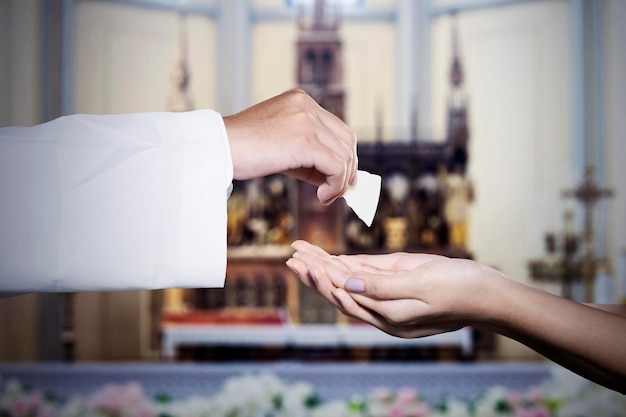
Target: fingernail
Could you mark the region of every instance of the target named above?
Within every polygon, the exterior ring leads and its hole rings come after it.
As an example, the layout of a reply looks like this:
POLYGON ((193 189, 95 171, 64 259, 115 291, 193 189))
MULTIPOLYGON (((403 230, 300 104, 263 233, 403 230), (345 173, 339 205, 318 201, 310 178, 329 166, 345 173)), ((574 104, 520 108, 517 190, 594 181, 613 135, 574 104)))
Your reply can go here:
POLYGON ((308 272, 312 282, 315 284, 317 284, 317 279, 311 269, 308 269, 308 272))
POLYGON ((364 281, 356 278, 350 278, 346 281, 345 285, 345 289, 351 292, 355 292, 360 293, 364 291, 364 281))
POLYGON ((296 275, 297 276, 299 276, 298 272, 293 266, 293 259, 291 258, 286 261, 286 266, 290 268, 296 275))

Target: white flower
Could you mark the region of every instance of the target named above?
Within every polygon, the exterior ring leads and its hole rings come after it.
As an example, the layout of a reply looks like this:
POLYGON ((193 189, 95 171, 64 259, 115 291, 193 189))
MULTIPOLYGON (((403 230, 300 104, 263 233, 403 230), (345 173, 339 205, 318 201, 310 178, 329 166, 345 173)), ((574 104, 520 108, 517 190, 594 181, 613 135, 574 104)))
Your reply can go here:
POLYGON ((338 400, 334 400, 321 405, 310 412, 310 417, 362 417, 362 414, 356 411, 350 409, 348 405, 345 401, 338 400))
POLYGON ((567 369, 552 363, 550 371, 550 378, 540 385, 540 390, 544 393, 546 397, 557 399, 566 399, 575 398, 581 395, 591 385, 590 381, 567 369))
POLYGON ((524 394, 496 386, 487 390, 472 404, 448 398, 444 407, 435 407, 423 401, 417 391, 411 387, 393 391, 387 388, 378 388, 365 395, 357 393, 348 399, 329 401, 318 405, 314 388, 309 383, 285 381, 270 373, 241 375, 227 380, 215 396, 196 396, 165 403, 157 402, 145 397, 142 387, 138 384, 108 385, 85 397, 74 397, 63 403, 50 401, 37 391, 25 390, 17 380, 5 381, 4 385, 0 385, 0 415, 7 417, 150 417, 161 416, 184 417, 514 417, 528 417, 549 416, 548 405, 555 410, 553 417, 626 417, 626 396, 593 383, 556 365, 552 370, 551 378, 538 386, 529 388, 524 394))
POLYGON ((386 417, 387 413, 387 411, 390 405, 389 403, 379 402, 372 402, 367 405, 367 408, 369 416, 374 417, 386 417))
POLYGON ((302 383, 287 384, 275 375, 268 373, 263 373, 256 375, 247 375, 231 378, 225 382, 222 391, 216 395, 211 417, 234 415, 241 417, 273 416, 280 417, 308 417, 309 401, 314 395, 313 387, 308 384, 302 383))
POLYGON ((512 414, 500 409, 500 405, 505 402, 506 402, 509 396, 509 392, 504 387, 496 386, 487 390, 476 403, 476 406, 474 414, 481 417, 504 417, 512 414))
POLYGON ((168 403, 160 405, 160 415, 169 415, 177 417, 212 417, 215 410, 215 399, 198 396, 193 396, 182 400, 168 403))
POLYGON ((568 400, 558 411, 557 417, 593 417, 597 416, 606 417, 626 417, 626 396, 605 388, 599 386, 593 385, 579 396, 568 400))

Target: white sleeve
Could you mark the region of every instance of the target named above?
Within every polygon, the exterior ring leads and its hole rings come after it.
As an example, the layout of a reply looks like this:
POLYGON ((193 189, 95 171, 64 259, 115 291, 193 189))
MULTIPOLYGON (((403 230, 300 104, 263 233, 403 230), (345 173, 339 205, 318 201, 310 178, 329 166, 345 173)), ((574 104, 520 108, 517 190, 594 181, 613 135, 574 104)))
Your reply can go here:
POLYGON ((0 129, 0 292, 64 292, 223 286, 226 266, 226 202, 233 175, 232 160, 222 117, 211 109, 183 113, 147 113, 103 116, 93 115, 72 115, 32 127, 12 127, 0 129))

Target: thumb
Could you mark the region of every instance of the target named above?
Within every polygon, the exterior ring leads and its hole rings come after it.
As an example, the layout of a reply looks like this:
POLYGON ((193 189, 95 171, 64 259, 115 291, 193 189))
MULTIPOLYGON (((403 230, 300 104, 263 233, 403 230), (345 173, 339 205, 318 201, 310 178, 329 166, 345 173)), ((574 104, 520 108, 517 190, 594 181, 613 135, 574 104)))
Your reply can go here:
POLYGON ((383 300, 388 299, 401 299, 408 298, 412 291, 408 284, 411 280, 404 280, 394 275, 369 274, 359 273, 359 275, 351 277, 346 281, 344 286, 345 290, 351 293, 356 293, 365 295, 374 298, 383 300))

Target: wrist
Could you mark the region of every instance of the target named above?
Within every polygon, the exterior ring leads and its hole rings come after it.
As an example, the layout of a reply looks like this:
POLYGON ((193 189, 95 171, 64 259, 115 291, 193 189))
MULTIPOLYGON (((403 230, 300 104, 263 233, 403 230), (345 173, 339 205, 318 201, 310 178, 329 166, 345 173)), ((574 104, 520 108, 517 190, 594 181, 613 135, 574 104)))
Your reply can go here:
POLYGON ((498 327, 502 325, 505 314, 509 309, 508 295, 515 292, 514 286, 519 284, 509 278, 499 271, 491 267, 479 263, 480 269, 480 273, 473 287, 473 306, 470 307, 474 313, 473 319, 476 325, 481 325, 489 327, 494 326, 498 327))
POLYGON ((245 144, 239 139, 245 135, 245 134, 237 123, 236 119, 237 115, 229 116, 223 118, 225 129, 229 144, 233 169, 233 178, 236 180, 247 180, 255 177, 255 175, 250 168, 256 165, 251 161, 247 161, 246 158, 251 154, 255 153, 245 149, 245 144))

